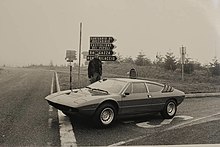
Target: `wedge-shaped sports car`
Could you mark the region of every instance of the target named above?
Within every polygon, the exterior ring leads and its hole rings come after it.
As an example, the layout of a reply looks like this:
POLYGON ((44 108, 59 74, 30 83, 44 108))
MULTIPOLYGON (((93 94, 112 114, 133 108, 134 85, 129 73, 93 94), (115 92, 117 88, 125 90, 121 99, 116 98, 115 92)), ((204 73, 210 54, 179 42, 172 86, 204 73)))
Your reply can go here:
POLYGON ((56 93, 50 95, 45 98, 49 104, 62 111, 66 114, 77 114, 87 116, 92 118, 96 125, 102 127, 106 127, 110 125, 115 121, 117 117, 122 116, 134 115, 147 113, 160 112, 163 117, 168 119, 173 117, 176 113, 178 105, 183 101, 185 97, 185 93, 170 86, 161 84, 160 83, 144 80, 135 79, 119 78, 110 78, 98 81, 84 88, 80 89, 69 90, 56 93))

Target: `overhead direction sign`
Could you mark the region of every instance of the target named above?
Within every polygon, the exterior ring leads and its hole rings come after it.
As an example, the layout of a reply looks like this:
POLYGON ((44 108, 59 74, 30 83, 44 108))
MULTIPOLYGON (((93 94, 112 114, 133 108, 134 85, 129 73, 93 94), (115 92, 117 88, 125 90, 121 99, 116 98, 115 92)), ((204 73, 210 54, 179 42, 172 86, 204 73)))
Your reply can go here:
POLYGON ((89 50, 89 55, 95 55, 95 54, 97 51, 99 55, 113 55, 114 52, 111 50, 89 50))
POLYGON ((113 42, 117 40, 112 37, 90 37, 90 43, 113 43, 113 42))
MULTIPOLYGON (((107 56, 99 56, 99 59, 102 61, 116 61, 117 59, 117 57, 115 56, 108 55, 110 56, 105 55, 107 56)), ((90 55, 88 56, 87 57, 87 61, 89 61, 95 58, 93 57, 95 56, 90 55)))
POLYGON ((112 44, 106 43, 102 44, 98 43, 90 43, 90 49, 96 49, 109 50, 116 48, 116 46, 112 44))

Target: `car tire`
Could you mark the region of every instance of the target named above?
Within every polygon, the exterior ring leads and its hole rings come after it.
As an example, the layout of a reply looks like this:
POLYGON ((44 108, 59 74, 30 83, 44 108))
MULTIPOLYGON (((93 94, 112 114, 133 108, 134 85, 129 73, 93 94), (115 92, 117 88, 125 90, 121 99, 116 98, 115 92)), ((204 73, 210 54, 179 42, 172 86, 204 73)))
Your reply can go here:
POLYGON ((99 128, 103 128, 108 127, 112 125, 116 119, 117 115, 116 109, 113 105, 108 103, 103 103, 105 104, 100 105, 96 111, 93 118, 94 125, 99 128))
POLYGON ((162 111, 161 112, 162 117, 166 119, 170 119, 174 117, 176 113, 177 109, 177 105, 175 100, 171 99, 172 100, 168 100, 165 105, 162 111))

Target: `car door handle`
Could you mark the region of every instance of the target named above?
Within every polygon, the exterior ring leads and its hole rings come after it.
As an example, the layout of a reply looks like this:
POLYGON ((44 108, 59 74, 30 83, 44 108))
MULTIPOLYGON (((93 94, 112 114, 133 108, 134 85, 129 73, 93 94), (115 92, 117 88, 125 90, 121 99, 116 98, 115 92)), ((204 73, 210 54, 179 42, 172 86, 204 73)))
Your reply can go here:
POLYGON ((153 97, 149 94, 147 95, 149 99, 150 98, 153 97))

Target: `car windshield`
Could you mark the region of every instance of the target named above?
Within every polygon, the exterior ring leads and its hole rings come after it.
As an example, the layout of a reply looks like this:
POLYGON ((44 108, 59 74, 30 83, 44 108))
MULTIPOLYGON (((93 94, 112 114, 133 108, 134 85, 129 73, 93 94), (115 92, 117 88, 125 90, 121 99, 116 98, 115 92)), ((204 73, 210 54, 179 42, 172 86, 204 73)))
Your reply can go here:
POLYGON ((126 82, 113 79, 104 79, 106 80, 101 80, 94 83, 86 87, 93 89, 98 89, 104 91, 106 91, 110 93, 119 93, 122 89, 125 86, 126 82))

